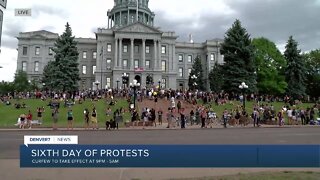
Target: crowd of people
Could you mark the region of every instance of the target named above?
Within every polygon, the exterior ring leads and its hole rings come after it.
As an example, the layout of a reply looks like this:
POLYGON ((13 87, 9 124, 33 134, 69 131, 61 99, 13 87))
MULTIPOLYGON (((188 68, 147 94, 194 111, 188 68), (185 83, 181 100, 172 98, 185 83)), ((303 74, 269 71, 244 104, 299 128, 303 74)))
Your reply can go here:
MULTIPOLYGON (((300 101, 294 101, 289 96, 279 97, 265 95, 265 96, 250 94, 245 97, 240 94, 216 93, 211 92, 166 90, 148 89, 144 88, 135 92, 129 89, 115 90, 88 90, 76 92, 63 93, 51 92, 37 92, 17 93, 6 96, 1 96, 0 100, 7 105, 11 105, 11 99, 26 99, 35 98, 44 101, 49 101, 53 123, 53 129, 56 130, 59 117, 59 112, 61 102, 67 110, 67 130, 73 130, 74 122, 74 115, 72 107, 76 102, 80 104, 88 100, 93 101, 106 101, 105 120, 106 129, 119 129, 119 124, 125 121, 123 118, 124 113, 131 112, 132 126, 138 126, 138 122, 142 122, 142 128, 144 129, 149 126, 162 126, 163 122, 167 122, 166 128, 174 128, 178 127, 183 129, 187 126, 199 125, 202 128, 211 128, 218 125, 222 125, 226 127, 229 125, 233 126, 253 124, 253 126, 258 127, 262 124, 276 124, 282 127, 285 123, 291 125, 300 124, 304 125, 308 124, 315 125, 319 123, 316 118, 319 112, 317 103, 313 107, 303 108, 299 107, 300 101), (132 108, 129 106, 134 96, 137 101, 153 101, 154 105, 150 107, 141 107, 140 111, 136 108, 132 108), (112 106, 116 105, 119 98, 126 99, 129 101, 128 109, 122 108, 112 111, 112 106), (244 98, 254 104, 253 108, 249 113, 240 105, 244 98), (215 108, 226 104, 230 105, 232 109, 226 109, 218 115, 215 108), (284 106, 280 109, 276 109, 272 104, 275 102, 283 102, 284 106), (167 107, 156 105, 160 99, 169 104, 167 107)), ((85 108, 83 115, 85 129, 99 129, 96 106, 89 108, 85 108)), ((33 122, 33 116, 30 109, 28 112, 19 116, 20 128, 32 128, 33 122)), ((36 114, 37 124, 41 124, 43 115, 45 111, 45 107, 37 107, 36 114)), ((18 102, 20 104, 19 108, 25 108, 28 106, 23 102, 23 106, 18 102)), ((15 104, 16 109, 18 104, 15 104)))

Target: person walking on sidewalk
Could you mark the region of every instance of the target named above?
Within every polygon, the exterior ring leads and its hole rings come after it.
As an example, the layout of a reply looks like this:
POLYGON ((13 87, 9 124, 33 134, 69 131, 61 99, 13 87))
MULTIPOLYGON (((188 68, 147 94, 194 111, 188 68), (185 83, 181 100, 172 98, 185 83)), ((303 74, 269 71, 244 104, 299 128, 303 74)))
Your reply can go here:
POLYGON ((185 122, 186 124, 185 119, 184 109, 183 107, 180 111, 181 127, 181 129, 185 129, 185 122))

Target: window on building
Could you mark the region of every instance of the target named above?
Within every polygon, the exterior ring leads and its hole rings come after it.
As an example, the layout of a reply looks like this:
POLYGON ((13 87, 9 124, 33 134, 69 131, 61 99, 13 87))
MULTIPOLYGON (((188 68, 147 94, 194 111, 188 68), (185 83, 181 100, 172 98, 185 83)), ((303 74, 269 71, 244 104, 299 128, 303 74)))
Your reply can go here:
POLYGON ((111 52, 112 50, 112 45, 111 44, 107 44, 107 52, 111 52))
POLYGON ((92 68, 93 76, 95 74, 96 70, 96 66, 93 66, 92 68))
POLYGON ((106 61, 107 65, 107 70, 111 70, 111 63, 112 63, 111 59, 107 59, 107 63, 106 61))
POLYGON ((27 70, 27 62, 23 61, 22 64, 22 71, 26 72, 27 70))
POLYGON ((179 62, 183 62, 183 55, 181 54, 179 54, 178 58, 179 62))
POLYGON ((82 68, 82 74, 86 74, 87 73, 87 69, 85 65, 83 65, 82 68))
POLYGON ((183 77, 183 68, 179 68, 179 77, 183 77))
POLYGON ((83 53, 83 59, 86 59, 87 57, 87 52, 85 50, 83 53))
POLYGON ((161 69, 162 71, 166 71, 166 61, 161 61, 161 69))
POLYGON ((145 69, 150 69, 150 60, 146 60, 145 63, 145 69))
POLYGON ((134 46, 134 51, 135 53, 139 53, 139 46, 135 45, 137 46, 134 46))
POLYGON ((37 72, 39 71, 39 62, 37 60, 34 65, 34 71, 37 72))
POLYGON ((188 62, 191 63, 192 61, 192 55, 188 55, 188 62))
POLYGON ((107 78, 106 80, 106 84, 107 88, 110 88, 111 86, 111 78, 107 78))
POLYGON ((212 53, 210 56, 210 60, 213 61, 215 60, 215 55, 212 53))
POLYGON ((162 79, 161 82, 161 88, 166 88, 166 79, 162 79))
POLYGON ((23 53, 21 54, 26 55, 27 55, 28 48, 27 47, 23 47, 23 53))
POLYGON ((149 54, 150 52, 150 46, 146 46, 146 54, 149 54))
POLYGON ((188 70, 188 76, 190 76, 192 69, 190 67, 188 70))
POLYGON ((128 52, 128 45, 124 45, 123 48, 123 52, 126 53, 128 52))
POLYGON ((93 59, 97 59, 97 52, 93 52, 93 59))
POLYGON ((134 60, 134 68, 139 68, 139 60, 134 60))
POLYGON ((161 52, 162 54, 166 54, 166 46, 162 46, 161 48, 161 52))
POLYGON ((128 68, 128 60, 124 59, 123 62, 123 68, 126 68, 124 69, 128 68))
POLYGON ((36 47, 35 50, 35 55, 40 55, 40 47, 36 47))

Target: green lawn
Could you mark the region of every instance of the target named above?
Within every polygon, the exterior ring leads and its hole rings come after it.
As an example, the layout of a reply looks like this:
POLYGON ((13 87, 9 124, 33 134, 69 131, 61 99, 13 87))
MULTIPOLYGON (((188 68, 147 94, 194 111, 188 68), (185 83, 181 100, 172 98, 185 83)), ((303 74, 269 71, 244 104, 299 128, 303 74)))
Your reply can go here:
POLYGON ((211 177, 194 178, 186 179, 178 179, 181 180, 319 180, 320 178, 320 173, 318 172, 295 172, 285 171, 283 172, 269 172, 255 173, 241 174, 229 176, 211 177))
MULTIPOLYGON (((28 107, 24 109, 17 109, 13 106, 18 100, 11 100, 12 105, 8 106, 4 104, 0 103, 0 128, 10 128, 15 127, 14 124, 16 124, 18 116, 23 113, 27 114, 30 109, 33 115, 33 119, 36 119, 37 115, 37 107, 44 107, 45 111, 43 117, 43 123, 41 127, 52 127, 52 119, 51 115, 52 111, 48 105, 50 100, 44 101, 33 99, 26 100, 19 100, 20 103, 24 102, 28 107)), ((91 112, 94 105, 96 106, 98 117, 99 126, 104 128, 105 121, 112 118, 112 116, 108 117, 104 114, 107 107, 109 107, 105 100, 93 101, 88 99, 82 104, 76 104, 72 106, 74 117, 74 127, 84 127, 84 109, 88 108, 91 112)), ((67 127, 67 112, 68 108, 64 107, 62 101, 60 104, 58 126, 61 127, 67 127)), ((128 110, 128 103, 124 100, 118 99, 116 105, 111 107, 113 112, 118 108, 122 107, 128 110)), ((130 120, 130 114, 125 112, 124 119, 126 120, 130 120)))
MULTIPOLYGON (((42 127, 52 127, 52 123, 51 110, 48 105, 49 101, 44 101, 32 99, 27 100, 20 100, 20 103, 25 102, 28 108, 24 109, 15 109, 14 105, 18 100, 11 100, 12 105, 8 106, 4 104, 0 103, 0 128, 12 128, 17 121, 20 114, 24 113, 28 113, 28 109, 32 111, 34 119, 37 117, 36 108, 44 106, 45 110, 42 127)), ((105 120, 112 118, 105 115, 105 110, 108 106, 104 99, 97 101, 92 101, 88 99, 82 104, 77 104, 71 107, 74 113, 75 122, 74 123, 75 127, 83 127, 84 123, 83 111, 86 107, 91 111, 94 104, 97 108, 98 116, 99 126, 104 127, 105 120)), ((234 109, 239 105, 241 105, 240 102, 233 102, 233 104, 229 104, 217 106, 213 103, 206 106, 211 106, 218 115, 220 118, 225 108, 229 110, 234 109)), ((59 116, 58 127, 66 127, 67 123, 67 108, 63 107, 63 102, 59 105, 61 106, 59 116)), ((126 100, 122 99, 118 99, 117 105, 111 107, 113 112, 118 108, 122 107, 128 110, 128 104, 126 100)), ((252 112, 253 102, 246 102, 246 109, 249 114, 253 113, 252 112)), ((285 103, 277 102, 272 104, 277 111, 281 109, 284 104, 285 103)), ((305 108, 314 106, 312 104, 304 103, 296 107, 301 107, 305 108)), ((130 114, 126 113, 124 116, 125 121, 130 121, 130 114)))

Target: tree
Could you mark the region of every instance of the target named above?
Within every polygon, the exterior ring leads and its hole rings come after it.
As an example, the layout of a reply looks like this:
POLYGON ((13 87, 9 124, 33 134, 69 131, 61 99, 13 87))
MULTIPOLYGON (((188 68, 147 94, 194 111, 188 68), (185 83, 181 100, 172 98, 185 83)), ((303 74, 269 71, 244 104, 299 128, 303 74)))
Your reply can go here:
POLYGON ((49 61, 47 65, 44 68, 43 73, 42 82, 45 83, 45 87, 49 88, 50 89, 55 89, 54 86, 54 81, 55 83, 54 76, 55 71, 56 73, 55 62, 53 61, 49 61))
POLYGON ((21 70, 19 70, 15 75, 13 85, 14 83, 14 87, 17 92, 21 92, 28 91, 30 89, 30 85, 28 81, 27 73, 21 70))
POLYGON ((189 88, 193 90, 198 89, 202 91, 206 90, 203 78, 203 72, 202 65, 200 57, 196 57, 194 63, 192 67, 191 73, 189 75, 189 79, 188 84, 189 88))
POLYGON ((13 82, 7 82, 3 81, 1 82, 0 83, 0 95, 8 95, 6 94, 14 92, 15 89, 14 86, 13 82))
POLYGON ((257 71, 257 86, 259 93, 264 94, 270 94, 277 95, 285 93, 287 86, 287 84, 285 80, 284 71, 286 67, 286 63, 285 59, 274 43, 264 37, 253 39, 252 43, 255 48, 255 64, 257 71))
POLYGON ((222 65, 216 63, 213 69, 210 71, 209 76, 210 87, 211 91, 218 93, 219 93, 223 90, 222 87, 224 82, 223 79, 223 69, 222 65))
POLYGON ((80 80, 79 73, 78 62, 78 58, 79 54, 76 46, 77 44, 73 35, 72 37, 72 31, 68 22, 65 27, 66 27, 65 31, 62 35, 58 37, 57 41, 55 42, 55 46, 53 50, 55 53, 55 61, 47 66, 44 75, 43 81, 46 85, 46 87, 50 87, 55 90, 64 91, 62 92, 69 91, 74 91, 78 89, 78 81, 80 80))
POLYGON ((312 50, 312 51, 303 55, 304 62, 306 62, 306 67, 307 71, 306 76, 306 93, 312 97, 316 98, 320 97, 320 91, 319 93, 320 85, 320 49, 315 49, 317 50, 312 50))
POLYGON ((294 40, 292 36, 290 36, 285 48, 286 48, 284 55, 286 59, 287 63, 287 67, 285 71, 286 80, 288 84, 287 92, 289 96, 293 97, 295 99, 300 99, 302 95, 303 96, 306 95, 306 89, 305 85, 306 77, 306 69, 305 64, 301 55, 300 54, 301 50, 298 50, 298 43, 294 40))
POLYGON ((224 43, 222 43, 220 52, 224 57, 223 73, 224 81, 223 89, 227 92, 236 92, 240 93, 242 91, 238 87, 243 81, 249 86, 248 91, 251 92, 256 92, 256 78, 254 60, 254 48, 251 43, 250 35, 247 33, 246 29, 241 26, 241 22, 237 19, 233 24, 231 28, 227 31, 224 39, 224 43))

